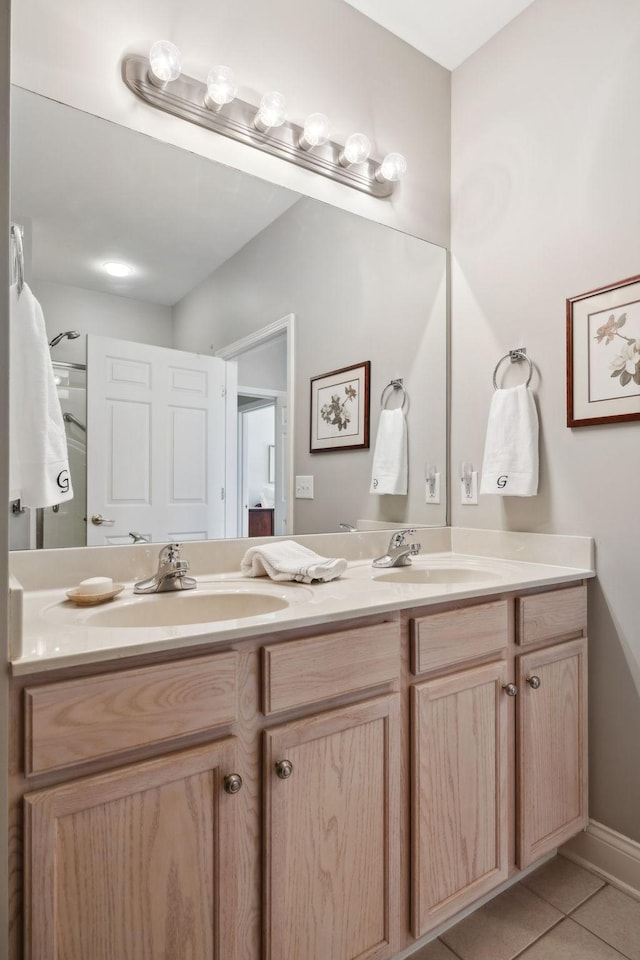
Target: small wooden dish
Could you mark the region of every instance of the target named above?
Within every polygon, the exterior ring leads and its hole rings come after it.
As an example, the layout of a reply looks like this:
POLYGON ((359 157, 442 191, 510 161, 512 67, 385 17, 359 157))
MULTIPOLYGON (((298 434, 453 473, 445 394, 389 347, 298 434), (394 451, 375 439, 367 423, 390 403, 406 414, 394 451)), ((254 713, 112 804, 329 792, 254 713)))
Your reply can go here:
POLYGON ((77 588, 67 591, 66 596, 77 605, 84 606, 96 605, 110 601, 125 589, 123 584, 114 584, 112 590, 103 594, 83 594, 78 592, 77 588))

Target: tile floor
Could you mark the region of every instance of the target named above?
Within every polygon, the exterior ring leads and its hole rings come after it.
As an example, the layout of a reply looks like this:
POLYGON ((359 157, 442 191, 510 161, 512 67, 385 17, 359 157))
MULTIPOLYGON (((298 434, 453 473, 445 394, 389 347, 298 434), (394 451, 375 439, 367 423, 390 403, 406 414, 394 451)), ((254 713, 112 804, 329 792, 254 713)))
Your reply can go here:
POLYGON ((640 903, 596 876, 558 855, 520 882, 478 910, 412 956, 411 960, 551 960, 640 960, 640 903))

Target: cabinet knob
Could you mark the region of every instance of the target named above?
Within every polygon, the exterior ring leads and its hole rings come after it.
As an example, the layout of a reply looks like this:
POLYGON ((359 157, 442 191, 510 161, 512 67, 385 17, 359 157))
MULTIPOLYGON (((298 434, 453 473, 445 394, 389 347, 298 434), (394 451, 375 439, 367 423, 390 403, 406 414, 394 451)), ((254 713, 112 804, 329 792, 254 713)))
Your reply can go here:
POLYGON ((508 683, 503 685, 503 689, 508 697, 515 697, 518 691, 515 683, 508 683))
POLYGON ((229 794, 236 794, 241 790, 243 783, 242 777, 240 775, 233 773, 225 776, 224 781, 224 790, 229 794))
POLYGON ((293 770, 293 764, 287 759, 277 761, 275 764, 276 773, 279 778, 285 780, 291 777, 293 770))
POLYGON ((537 676, 526 677, 526 681, 532 689, 537 690, 541 685, 541 679, 537 676))

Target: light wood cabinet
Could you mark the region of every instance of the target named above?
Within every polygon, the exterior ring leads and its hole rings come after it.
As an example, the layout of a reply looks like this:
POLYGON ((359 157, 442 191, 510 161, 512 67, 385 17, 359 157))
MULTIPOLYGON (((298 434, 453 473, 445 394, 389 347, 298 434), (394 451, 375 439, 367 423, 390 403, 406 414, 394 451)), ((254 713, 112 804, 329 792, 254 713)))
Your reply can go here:
POLYGON ((31 793, 25 797, 25 956, 33 960, 98 960, 164 958, 168 960, 235 960, 234 899, 237 831, 233 820, 237 797, 224 791, 224 777, 235 770, 235 748, 232 738, 31 793))
POLYGON ((413 936, 419 937, 506 879, 508 874, 509 805, 508 798, 508 700, 503 689, 507 681, 507 665, 500 662, 416 685, 412 691, 413 744, 412 896, 413 936))
POLYGON ((518 709, 517 713, 518 773, 518 820, 519 824, 518 865, 523 868, 568 839, 587 824, 587 640, 583 638, 527 654, 517 658, 518 709))
POLYGON ((399 697, 389 696, 288 724, 265 733, 266 860, 265 865, 265 959, 273 960, 388 960, 400 949, 399 854, 399 697))
MULTIPOLYGON (((453 636, 454 662, 462 650, 468 668, 412 686, 412 933, 418 938, 506 879, 517 867, 523 869, 573 836, 587 824, 587 739, 586 637, 550 645, 550 641, 586 629, 584 586, 518 598, 519 643, 537 648, 525 653, 507 637, 496 618, 497 603, 437 614, 432 627, 426 615, 413 630, 414 641, 439 636, 456 622, 462 629, 453 636), (501 656, 507 659, 474 668, 468 662, 475 648, 477 657, 501 656), (475 610, 482 628, 478 644, 474 636, 475 610), (490 629, 489 613, 495 621, 490 629)), ((419 657, 414 645, 413 663, 427 669, 443 668, 442 642, 433 643, 437 656, 431 657, 426 646, 419 657)))
POLYGON ((199 657, 157 653, 132 658, 127 665, 102 664, 12 680, 10 960, 302 960, 392 960, 421 937, 579 831, 586 822, 586 638, 583 586, 439 604, 280 634, 242 638, 224 648, 212 643, 199 657), (224 790, 227 774, 240 774, 245 784, 237 795, 224 790))

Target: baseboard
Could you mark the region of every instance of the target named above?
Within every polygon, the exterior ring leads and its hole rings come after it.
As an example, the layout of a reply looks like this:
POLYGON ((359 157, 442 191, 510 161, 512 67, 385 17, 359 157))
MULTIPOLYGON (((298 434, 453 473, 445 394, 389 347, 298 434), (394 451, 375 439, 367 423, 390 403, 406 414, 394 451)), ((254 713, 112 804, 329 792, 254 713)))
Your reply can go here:
POLYGON ((573 838, 559 850, 562 855, 576 863, 600 875, 606 880, 634 897, 640 899, 640 844, 595 821, 591 820, 585 831, 573 838))

